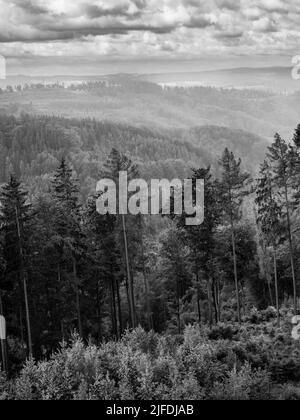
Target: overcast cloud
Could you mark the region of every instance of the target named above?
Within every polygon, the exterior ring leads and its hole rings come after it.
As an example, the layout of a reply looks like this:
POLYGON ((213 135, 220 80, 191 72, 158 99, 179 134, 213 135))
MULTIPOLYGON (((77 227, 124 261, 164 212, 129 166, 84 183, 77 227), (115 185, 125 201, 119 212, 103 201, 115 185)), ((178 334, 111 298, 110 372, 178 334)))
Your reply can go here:
POLYGON ((300 0, 129 0, 0 0, 0 53, 11 57, 90 56, 130 58, 145 56, 151 57, 190 58, 211 55, 225 57, 229 54, 240 55, 291 55, 300 53, 300 0))

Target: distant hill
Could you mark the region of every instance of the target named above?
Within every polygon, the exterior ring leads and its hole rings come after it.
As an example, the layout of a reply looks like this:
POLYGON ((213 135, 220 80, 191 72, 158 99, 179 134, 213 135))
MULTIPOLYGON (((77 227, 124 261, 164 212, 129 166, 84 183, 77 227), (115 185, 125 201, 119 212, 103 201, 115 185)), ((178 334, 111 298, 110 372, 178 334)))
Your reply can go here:
POLYGON ((193 72, 184 72, 164 73, 141 76, 143 79, 154 83, 181 86, 194 86, 198 85, 228 88, 251 89, 268 90, 279 93, 286 92, 293 93, 300 90, 300 81, 294 80, 291 75, 292 67, 274 67, 252 68, 246 67, 244 68, 235 68, 216 70, 193 72))
POLYGON ((148 127, 160 129, 189 129, 196 126, 210 125, 224 127, 251 132, 262 137, 271 138, 278 131, 284 136, 291 136, 292 131, 299 122, 300 93, 286 94, 273 93, 266 91, 254 90, 222 89, 205 87, 181 88, 177 87, 169 88, 164 88, 154 83, 142 81, 136 76, 120 75, 108 77, 104 80, 84 84, 76 83, 65 88, 61 86, 43 87, 42 83, 32 88, 9 93, 4 90, 0 96, 0 111, 19 115, 23 112, 35 115, 40 114, 62 116, 68 118, 94 118, 101 121, 110 121, 140 127, 148 127))

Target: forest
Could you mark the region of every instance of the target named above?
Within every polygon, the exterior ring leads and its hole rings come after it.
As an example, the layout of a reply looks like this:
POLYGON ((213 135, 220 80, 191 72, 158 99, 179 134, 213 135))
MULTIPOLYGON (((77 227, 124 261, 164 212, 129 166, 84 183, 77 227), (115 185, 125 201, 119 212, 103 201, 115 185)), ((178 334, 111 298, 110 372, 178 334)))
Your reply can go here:
POLYGON ((260 163, 242 160, 240 154, 226 147, 219 155, 184 138, 182 132, 158 131, 89 119, 78 120, 25 114, 19 117, 4 115, 0 117, 0 203, 0 311, 7 318, 9 375, 0 374, 0 399, 300 399, 300 343, 292 339, 292 316, 299 313, 299 288, 300 124, 287 140, 277 133, 269 146, 258 143, 260 163), (148 180, 154 177, 205 179, 205 221, 200 227, 185 226, 185 216, 133 216, 99 215, 96 210, 95 182, 101 178, 117 179, 121 170, 127 171, 129 179, 143 176, 148 180), (265 145, 265 159, 260 151, 265 145))

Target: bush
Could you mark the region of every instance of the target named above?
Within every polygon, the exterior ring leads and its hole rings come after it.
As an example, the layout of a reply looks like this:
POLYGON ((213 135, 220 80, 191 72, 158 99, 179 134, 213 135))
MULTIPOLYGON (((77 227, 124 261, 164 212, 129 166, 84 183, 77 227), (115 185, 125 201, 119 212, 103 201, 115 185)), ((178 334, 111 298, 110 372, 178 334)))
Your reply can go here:
POLYGON ((291 327, 285 322, 280 330, 274 329, 271 311, 264 315, 269 321, 261 324, 249 323, 239 328, 235 325, 228 326, 221 324, 210 330, 206 327, 188 326, 185 331, 183 337, 162 335, 146 332, 141 328, 126 333, 120 341, 104 343, 99 347, 85 344, 75 335, 69 344, 64 343, 59 350, 48 360, 38 362, 28 361, 15 379, 10 381, 0 374, 0 399, 37 400, 177 400, 185 399, 198 400, 210 399, 217 400, 295 399, 299 398, 300 368, 300 354, 299 343, 292 341, 290 334, 291 327))
POLYGON ((288 385, 290 384, 283 386, 280 395, 279 399, 287 401, 296 400, 300 401, 300 387, 296 387, 293 385, 288 385))
POLYGON ((238 332, 239 332, 237 327, 232 326, 230 325, 220 324, 214 327, 213 327, 208 336, 210 340, 232 340, 236 338, 237 338, 238 332))

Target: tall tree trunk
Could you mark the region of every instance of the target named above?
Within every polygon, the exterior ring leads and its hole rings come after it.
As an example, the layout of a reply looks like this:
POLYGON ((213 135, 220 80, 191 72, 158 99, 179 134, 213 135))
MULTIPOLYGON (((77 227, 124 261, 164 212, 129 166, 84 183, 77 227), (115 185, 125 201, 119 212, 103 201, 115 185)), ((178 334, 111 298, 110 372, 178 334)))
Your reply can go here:
POLYGON ((212 284, 212 297, 214 309, 215 317, 215 323, 218 324, 218 318, 219 320, 218 311, 217 296, 216 292, 216 288, 215 279, 213 279, 212 284))
POLYGON ((22 350, 24 351, 25 340, 24 337, 24 330, 23 323, 22 304, 20 304, 19 312, 20 330, 20 334, 22 346, 22 350))
POLYGON ((111 301, 112 315, 113 333, 116 338, 120 338, 118 336, 117 315, 116 304, 115 293, 115 289, 114 278, 112 274, 111 279, 111 301))
POLYGON ((233 253, 234 271, 234 276, 236 293, 237 307, 237 311, 238 321, 240 325, 241 323, 241 310, 240 303, 239 286, 237 268, 236 248, 235 238, 234 227, 233 222, 231 223, 232 237, 232 249, 233 253))
POLYGON ((217 300, 218 316, 218 322, 221 322, 221 307, 220 290, 220 286, 219 279, 217 279, 216 282, 216 294, 217 300))
MULTIPOLYGON (((60 262, 57 267, 57 275, 58 287, 60 290, 61 284, 61 271, 60 262)), ((64 319, 62 318, 60 319, 61 333, 62 337, 62 341, 65 342, 65 336, 64 319)))
POLYGON ((79 334, 82 339, 83 337, 83 332, 81 316, 80 299, 80 292, 78 283, 77 274, 76 261, 74 257, 72 258, 73 262, 73 277, 76 293, 76 307, 78 324, 79 334))
POLYGON ((97 342, 98 346, 100 344, 100 340, 102 336, 101 317, 101 310, 100 297, 99 286, 98 271, 97 269, 96 278, 96 297, 97 315, 97 327, 98 325, 97 332, 97 342))
POLYGON ((116 318, 115 307, 113 291, 112 283, 110 283, 110 288, 109 286, 110 292, 110 298, 111 314, 112 332, 112 333, 115 339, 117 336, 117 325, 116 318))
POLYGON ((294 254, 294 248, 293 243, 292 232, 290 214, 288 195, 288 188, 286 182, 285 185, 285 195, 287 214, 287 220, 288 236, 290 252, 291 267, 293 283, 294 304, 294 313, 296 316, 298 312, 297 303, 297 287, 295 271, 294 254))
POLYGON ((272 293, 271 283, 268 279, 267 285, 268 283, 268 290, 270 301, 271 306, 274 306, 273 294, 272 293))
POLYGON ((196 274, 197 294, 197 301, 198 319, 199 324, 201 327, 202 321, 201 311, 200 300, 200 287, 199 274, 198 269, 196 274))
POLYGON ((178 279, 176 281, 176 295, 177 307, 177 314, 178 330, 179 336, 181 333, 181 325, 180 302, 180 287, 178 279))
POLYGON ((150 305, 149 292, 149 288, 148 279, 144 270, 143 278, 144 276, 144 283, 146 299, 147 316, 147 320, 149 332, 153 327, 152 324, 151 310, 150 305))
POLYGON ((278 281, 277 262, 277 252, 276 245, 274 245, 274 250, 273 254, 274 260, 274 269, 275 287, 276 304, 277 314, 277 325, 279 329, 280 327, 280 315, 279 298, 278 281))
POLYGON ((151 330, 153 328, 152 323, 151 310, 149 294, 149 290, 148 277, 146 271, 145 260, 144 243, 143 236, 142 238, 141 244, 142 246, 142 268, 143 272, 144 284, 146 300, 147 320, 149 330, 151 330))
POLYGON ((118 277, 116 280, 116 285, 117 301, 118 309, 119 327, 119 333, 120 337, 122 336, 123 332, 123 326, 122 309, 121 299, 120 290, 120 283, 118 277))
POLYGON ((210 278, 207 282, 207 296, 208 300, 209 316, 209 324, 210 328, 212 328, 213 322, 212 303, 211 294, 211 283, 210 278))
POLYGON ((246 316, 246 299, 245 288, 243 284, 243 282, 241 282, 242 299, 242 303, 243 315, 246 316))
POLYGON ((135 315, 134 300, 133 283, 131 273, 129 258, 128 244, 126 226, 125 217, 123 214, 121 218, 122 220, 122 225, 124 241, 125 255, 126 264, 127 276, 129 292, 130 307, 130 309, 131 324, 134 329, 136 326, 135 319, 135 315))
POLYGON ((127 323, 127 329, 129 325, 130 327, 131 325, 131 300, 129 294, 129 288, 127 275, 125 275, 124 278, 126 290, 126 294, 128 306, 129 312, 129 321, 127 323))
MULTIPOLYGON (((8 375, 8 366, 7 347, 7 341, 3 339, 3 341, 1 338, 1 347, 2 363, 2 367, 5 373, 6 372, 8 375)), ((0 315, 4 317, 4 313, 2 299, 2 292, 0 289, 0 315)))
POLYGON ((27 281, 26 276, 24 265, 24 259, 22 242, 21 233, 20 222, 19 220, 18 209, 16 205, 15 209, 18 238, 19 249, 20 263, 20 270, 23 283, 25 306, 27 326, 28 341, 29 357, 31 360, 33 357, 33 350, 32 341, 31 328, 29 308, 28 295, 27 281))

